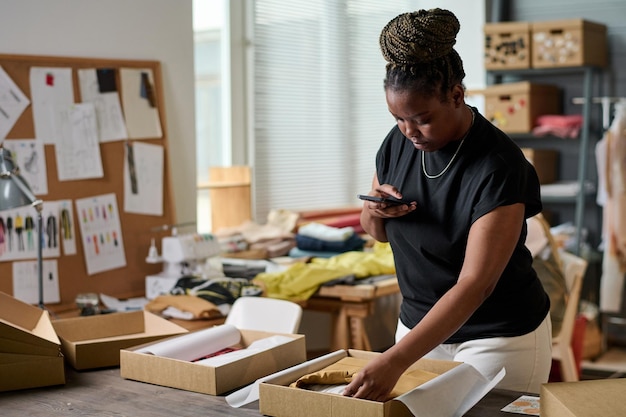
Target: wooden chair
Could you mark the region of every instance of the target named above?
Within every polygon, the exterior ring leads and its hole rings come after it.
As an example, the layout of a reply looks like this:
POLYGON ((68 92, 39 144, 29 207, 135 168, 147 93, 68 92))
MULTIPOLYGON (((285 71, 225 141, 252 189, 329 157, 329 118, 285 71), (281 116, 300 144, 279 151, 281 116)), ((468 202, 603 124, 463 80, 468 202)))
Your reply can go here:
POLYGON ((560 364, 560 367, 562 380, 567 382, 579 380, 579 369, 574 357, 572 346, 572 340, 578 309, 583 280, 588 264, 587 260, 568 252, 560 251, 560 257, 568 290, 566 307, 563 319, 561 330, 552 340, 552 358, 560 364))

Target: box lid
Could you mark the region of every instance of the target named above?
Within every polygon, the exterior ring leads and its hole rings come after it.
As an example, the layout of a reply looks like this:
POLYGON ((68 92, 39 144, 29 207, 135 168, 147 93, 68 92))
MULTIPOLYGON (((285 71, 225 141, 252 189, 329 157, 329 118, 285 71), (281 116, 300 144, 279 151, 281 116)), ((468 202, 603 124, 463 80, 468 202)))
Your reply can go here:
POLYGON ((529 22, 499 22, 495 23, 486 23, 483 28, 485 33, 491 33, 514 32, 525 32, 529 31, 531 26, 529 22))
POLYGON ((565 19, 559 20, 533 22, 531 26, 532 31, 538 31, 566 29, 580 29, 606 32, 607 28, 606 25, 582 19, 565 19))
POLYGON ((52 325, 48 312, 21 301, 5 293, 0 292, 0 338, 13 341, 23 345, 25 350, 21 353, 35 353, 28 350, 29 345, 51 349, 53 350, 60 349, 60 341, 52 325))
POLYGON ((529 93, 541 92, 544 93, 554 93, 558 92, 558 87, 553 85, 533 83, 529 81, 523 81, 519 82, 514 82, 490 85, 483 90, 483 95, 499 95, 506 94, 529 93))

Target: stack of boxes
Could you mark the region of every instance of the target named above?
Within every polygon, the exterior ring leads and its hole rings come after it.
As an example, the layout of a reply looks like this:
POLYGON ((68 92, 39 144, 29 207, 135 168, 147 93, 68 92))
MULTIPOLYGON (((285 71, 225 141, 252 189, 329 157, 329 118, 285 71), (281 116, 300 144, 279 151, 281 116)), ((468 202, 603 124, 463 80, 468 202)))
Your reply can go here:
MULTIPOLYGON (((516 70, 589 66, 604 67, 608 64, 606 26, 581 19, 535 22, 510 22, 486 24, 484 28, 485 40, 484 64, 487 71, 516 70)), ((527 133, 531 132, 539 115, 563 113, 558 87, 525 82, 495 85, 487 87, 484 92, 486 117, 507 133, 527 133)))
MULTIPOLYGON (((520 71, 535 69, 579 67, 585 66, 604 67, 608 64, 607 29, 605 25, 591 22, 581 19, 534 22, 513 22, 489 23, 484 26, 485 43, 484 64, 487 71, 520 71)), ((497 84, 489 86, 484 90, 485 117, 505 132, 512 134, 523 134, 532 132, 537 125, 538 117, 544 115, 560 115, 563 111, 560 89, 554 85, 540 84, 526 81, 497 84)), ((552 150, 537 150, 525 149, 525 153, 541 173, 540 178, 541 183, 553 182, 556 176, 556 152, 552 150), (537 166, 538 161, 550 163, 550 167, 545 165, 537 166)))

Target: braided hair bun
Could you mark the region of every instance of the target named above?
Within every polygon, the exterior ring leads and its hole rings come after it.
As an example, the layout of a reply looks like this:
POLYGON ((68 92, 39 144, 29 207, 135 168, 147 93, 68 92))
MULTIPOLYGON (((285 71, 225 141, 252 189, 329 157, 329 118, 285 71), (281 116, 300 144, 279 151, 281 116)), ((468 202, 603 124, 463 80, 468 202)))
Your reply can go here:
POLYGON ((456 36, 460 29, 460 23, 454 14, 447 10, 437 8, 429 10, 420 10, 415 12, 400 14, 386 25, 381 32, 379 41, 383 57, 390 65, 409 66, 423 64, 445 56, 453 51, 453 47, 456 42, 456 36))

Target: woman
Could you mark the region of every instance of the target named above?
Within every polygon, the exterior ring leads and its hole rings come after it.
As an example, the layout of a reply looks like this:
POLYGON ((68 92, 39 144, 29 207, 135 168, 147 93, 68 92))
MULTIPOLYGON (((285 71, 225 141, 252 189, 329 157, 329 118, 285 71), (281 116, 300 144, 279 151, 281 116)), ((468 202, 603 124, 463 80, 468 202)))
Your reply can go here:
POLYGON ((539 182, 535 171, 514 142, 464 102, 463 67, 461 59, 453 47, 460 25, 454 14, 447 10, 433 9, 399 15, 386 25, 380 36, 382 53, 387 62, 384 85, 388 107, 397 123, 384 140, 376 156, 376 170, 370 195, 401 198, 411 204, 395 205, 365 201, 360 223, 371 236, 392 246, 398 280, 403 298, 396 336, 396 344, 362 369, 345 389, 344 395, 375 400, 384 400, 404 370, 421 357, 467 362, 487 377, 493 377, 503 366, 507 370, 499 388, 538 393, 542 383, 547 382, 551 364, 551 334, 548 297, 532 267, 532 257, 524 245, 526 233, 525 219, 541 212, 539 182))

